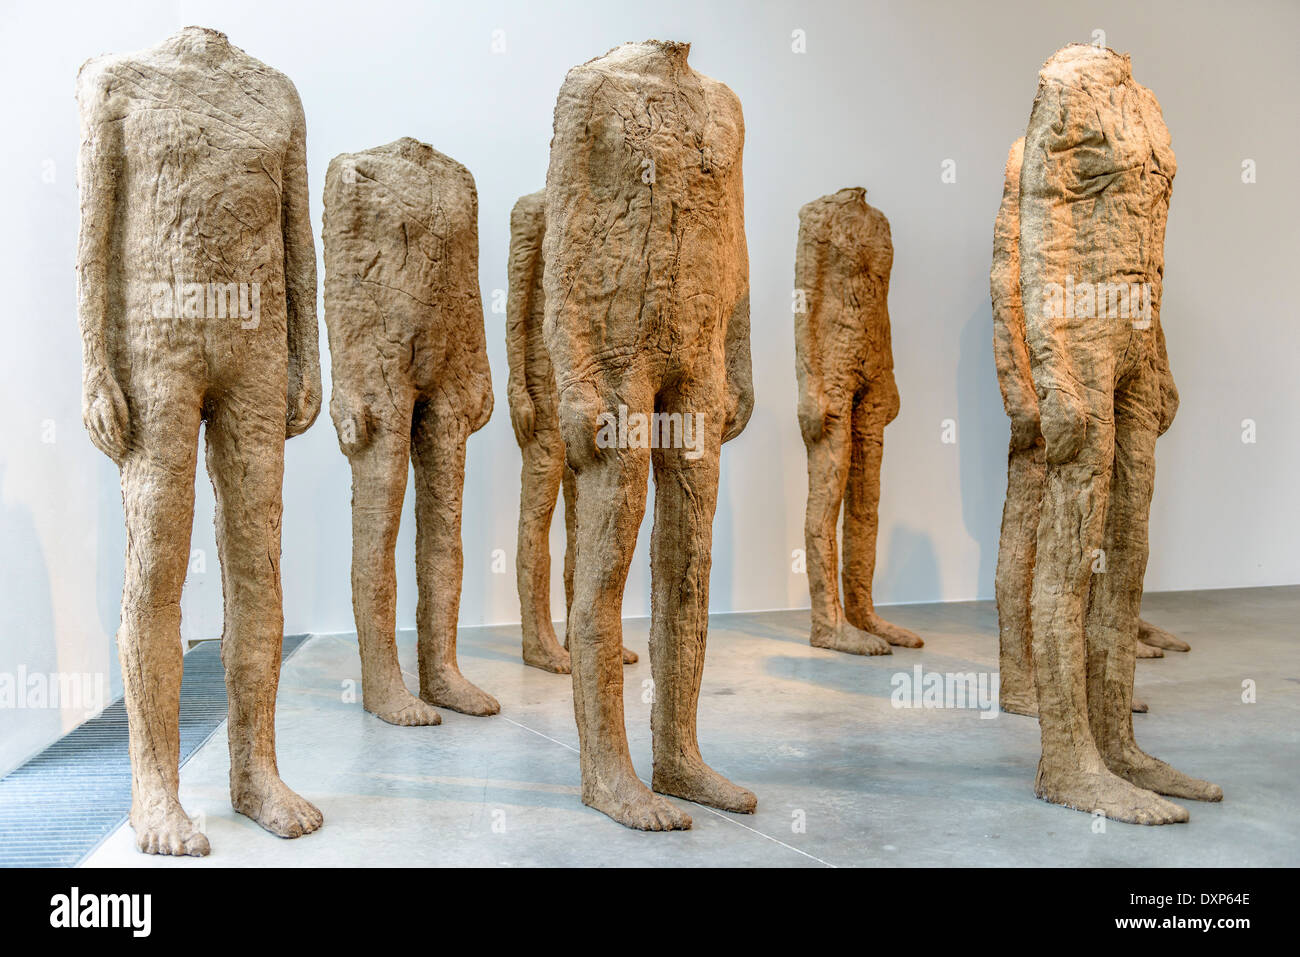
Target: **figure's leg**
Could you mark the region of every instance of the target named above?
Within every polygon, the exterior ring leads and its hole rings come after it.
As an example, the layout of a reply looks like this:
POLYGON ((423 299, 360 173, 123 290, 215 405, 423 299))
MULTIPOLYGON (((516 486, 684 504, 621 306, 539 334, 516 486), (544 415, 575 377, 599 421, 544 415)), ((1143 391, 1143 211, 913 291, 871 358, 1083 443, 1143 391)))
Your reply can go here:
MULTIPOLYGON (((1144 620, 1139 620, 1139 629, 1138 638, 1140 642, 1152 648, 1182 652, 1190 652, 1190 645, 1175 635, 1144 620)), ((1139 657, 1144 657, 1140 653, 1139 657)))
POLYGON ((226 672, 231 797, 234 808, 278 836, 292 839, 316 830, 324 822, 320 810, 284 785, 277 768, 275 745, 275 709, 284 634, 280 569, 283 459, 285 439, 284 394, 261 382, 236 382, 210 409, 206 431, 208 468, 216 498, 216 537, 222 572, 224 619, 221 653, 226 672))
POLYGON ((564 446, 557 427, 536 428, 532 438, 522 449, 521 497, 516 564, 521 613, 522 654, 525 664, 557 674, 568 674, 570 670, 569 655, 556 638, 550 612, 550 568, 549 533, 564 469, 564 446))
POLYGON ((411 446, 415 463, 416 517, 417 624, 419 651, 420 696, 427 702, 467 714, 483 716, 499 713, 500 707, 496 699, 469 682, 459 671, 456 652, 457 628, 463 569, 461 529, 467 423, 454 410, 431 403, 416 407, 411 446))
POLYGON ((1032 596, 1032 649, 1038 696, 1042 751, 1035 784, 1036 794, 1044 800, 1129 823, 1160 824, 1187 820, 1187 811, 1114 775, 1104 764, 1089 726, 1086 648, 1084 622, 1095 562, 1102 546, 1114 445, 1114 429, 1109 402, 1100 400, 1089 412, 1084 447, 1073 462, 1048 466, 1039 522, 1032 596))
POLYGON ((439 712, 408 689, 402 675, 395 638, 396 620, 396 589, 395 548, 409 472, 409 427, 396 427, 396 422, 410 423, 410 406, 397 410, 350 459, 353 478, 352 511, 353 540, 351 582, 362 674, 363 708, 380 719, 398 726, 427 726, 440 724, 439 712))
POLYGON ((716 507, 722 422, 712 411, 723 406, 722 401, 679 401, 668 404, 668 410, 701 415, 706 436, 701 457, 689 460, 678 447, 654 451, 655 513, 651 545, 652 585, 650 655, 654 685, 652 724, 654 760, 652 786, 655 791, 739 813, 754 813, 756 795, 726 779, 702 760, 697 737, 697 714, 707 639, 712 524, 716 507))
MULTIPOLYGON (((563 481, 563 490, 565 505, 564 513, 566 530, 565 575, 566 615, 566 632, 564 642, 564 649, 569 649, 568 623, 571 613, 573 597, 573 578, 576 565, 577 543, 577 488, 576 477, 572 469, 566 463, 563 481)), ((624 646, 622 650, 622 659, 624 664, 635 664, 639 659, 638 654, 624 646)))
POLYGON ((129 730, 132 783, 131 824, 136 833, 136 849, 151 854, 205 856, 210 844, 179 803, 179 703, 183 661, 180 627, 180 601, 189 559, 194 507, 193 487, 199 426, 199 396, 151 395, 139 389, 132 405, 134 433, 132 447, 120 468, 126 532, 126 559, 118 644, 129 730))
MULTIPOLYGON (((601 450, 577 470, 578 506, 581 510, 569 634, 573 677, 575 713, 579 736, 583 802, 629 827, 645 830, 685 829, 691 827, 691 817, 654 792, 638 779, 629 753, 624 722, 621 613, 624 587, 644 511, 650 450, 638 448, 609 448, 601 450)), ((632 411, 649 410, 649 396, 619 395, 632 411)))
POLYGON ((1215 784, 1191 777, 1144 753, 1136 744, 1131 715, 1138 622, 1148 550, 1148 520, 1154 480, 1154 452, 1158 425, 1153 413, 1155 378, 1154 372, 1137 374, 1117 396, 1115 407, 1115 460, 1105 532, 1106 572, 1096 577, 1087 620, 1089 713, 1092 732, 1107 766, 1126 781, 1159 793, 1196 800, 1221 801, 1223 791, 1215 784))
POLYGON ((1007 484, 995 576, 995 591, 999 630, 1000 707, 1003 711, 1030 716, 1038 716, 1038 701, 1032 663, 1030 605, 1040 507, 1045 481, 1046 463, 1043 445, 1036 445, 1026 449, 1013 449, 1009 452, 1007 484))
POLYGON ((815 442, 806 443, 809 481, 805 523, 806 564, 811 604, 811 629, 810 642, 813 646, 856 654, 879 655, 891 653, 889 644, 882 638, 862 631, 847 621, 839 600, 837 525, 850 469, 851 447, 851 414, 849 402, 842 399, 827 416, 822 434, 815 442))
POLYGON ((891 411, 885 404, 882 387, 870 383, 865 393, 855 403, 851 414, 850 467, 844 499, 842 574, 845 616, 852 625, 868 633, 883 638, 891 645, 920 648, 925 642, 915 633, 885 621, 875 611, 872 594, 879 519, 880 477, 883 449, 883 433, 891 411))

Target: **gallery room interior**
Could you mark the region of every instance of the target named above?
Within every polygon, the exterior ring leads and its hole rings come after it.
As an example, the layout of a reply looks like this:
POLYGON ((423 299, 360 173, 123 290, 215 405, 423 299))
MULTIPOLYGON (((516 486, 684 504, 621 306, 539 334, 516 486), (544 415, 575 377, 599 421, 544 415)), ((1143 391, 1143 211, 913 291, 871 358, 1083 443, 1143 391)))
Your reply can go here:
POLYGON ((14 5, 0 40, 12 102, 0 169, 11 186, 0 248, 4 338, 0 428, 0 866, 118 868, 415 866, 1078 867, 1293 865, 1299 859, 1300 597, 1300 378, 1295 306, 1300 7, 1288 2, 891 2, 413 3, 289 5, 197 1, 14 5))

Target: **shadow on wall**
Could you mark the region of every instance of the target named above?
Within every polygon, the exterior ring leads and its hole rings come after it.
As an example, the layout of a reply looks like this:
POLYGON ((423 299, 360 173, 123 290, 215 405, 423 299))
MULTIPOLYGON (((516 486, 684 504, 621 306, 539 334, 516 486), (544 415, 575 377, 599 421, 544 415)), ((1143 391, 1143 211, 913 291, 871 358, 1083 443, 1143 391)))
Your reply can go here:
POLYGON ((898 523, 890 528, 888 547, 882 550, 878 545, 878 555, 888 554, 893 559, 886 564, 877 564, 873 593, 885 602, 902 603, 934 599, 925 597, 942 594, 941 578, 934 543, 927 533, 898 523))
POLYGON ((962 329, 957 373, 959 478, 963 519, 966 529, 979 548, 978 568, 974 591, 978 599, 992 598, 1001 518, 1001 508, 1004 497, 1009 427, 1003 408, 992 349, 992 327, 991 305, 986 301, 969 319, 962 329))
MULTIPOLYGON (((21 505, 9 505, 0 510, 0 537, 11 554, 25 556, 24 560, 8 564, 4 575, 0 577, 0 650, 0 678, 17 697, 14 701, 0 700, 0 774, 4 773, 37 749, 57 737, 63 731, 59 708, 19 708, 27 689, 18 683, 23 674, 49 674, 58 671, 58 654, 54 642, 54 626, 50 585, 44 552, 30 509, 21 505)), ((0 465, 0 490, 5 487, 6 470, 0 465)))

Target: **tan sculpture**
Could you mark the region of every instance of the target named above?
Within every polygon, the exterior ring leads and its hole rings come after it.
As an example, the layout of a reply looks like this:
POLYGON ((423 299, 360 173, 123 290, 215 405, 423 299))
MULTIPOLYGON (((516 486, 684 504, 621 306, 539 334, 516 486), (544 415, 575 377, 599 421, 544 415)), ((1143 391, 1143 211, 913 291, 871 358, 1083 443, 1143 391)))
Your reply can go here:
MULTIPOLYGON (((993 263, 990 277, 994 325, 994 356, 1005 409, 1011 421, 1008 475, 995 582, 999 624, 1000 707, 1007 712, 1037 717, 1038 705, 1032 670, 1030 639, 1030 601, 1040 508, 1046 476, 1045 450, 1038 419, 1038 401, 1032 380, 1019 282, 1019 190, 1024 141, 1022 137, 1008 152, 1003 197, 995 225, 993 263)), ((1171 634, 1140 620, 1136 656, 1140 658, 1162 657, 1164 648, 1186 651, 1189 646, 1171 634)), ((1157 337, 1162 404, 1161 433, 1169 427, 1177 408, 1178 398, 1161 335, 1157 337)), ((1145 714, 1148 706, 1134 698, 1133 711, 1145 714)))
POLYGON ((1216 801, 1223 795, 1216 785, 1187 776, 1141 751, 1134 738, 1131 705, 1156 437, 1172 416, 1160 322, 1164 234, 1176 160, 1155 96, 1132 79, 1129 57, 1077 43, 1057 52, 1043 67, 1025 140, 1019 192, 1021 300, 1046 462, 1031 597, 1031 641, 1043 749, 1034 790, 1042 799, 1132 823, 1160 824, 1187 820, 1187 811, 1157 794, 1216 801))
POLYGON ((364 709, 396 725, 431 725, 441 721, 433 705, 475 715, 497 714, 500 704, 461 675, 455 652, 462 575, 461 516, 467 437, 488 422, 493 403, 478 279, 477 193, 468 169, 422 142, 405 137, 388 145, 335 157, 327 171, 324 196, 325 312, 332 362, 331 417, 353 473, 352 592, 361 659, 364 709), (396 582, 394 551, 410 465, 415 469, 417 608, 419 698, 406 689, 395 645, 396 582))
POLYGON ((621 599, 645 503, 647 474, 653 461, 655 482, 650 649, 653 683, 653 790, 732 811, 753 812, 757 799, 704 764, 698 748, 696 718, 706 643, 712 523, 716 503, 720 446, 744 429, 753 404, 749 349, 748 262, 743 223, 742 157, 744 129, 740 102, 726 86, 691 69, 688 44, 650 41, 624 45, 569 71, 558 96, 547 184, 544 252, 545 336, 558 387, 560 426, 578 489, 578 546, 569 634, 584 802, 630 827, 653 830, 690 827, 690 816, 646 788, 637 777, 628 751, 622 706, 621 599))
MULTIPOLYGON (((571 669, 567 635, 561 648, 551 620, 549 532, 559 490, 564 487, 566 544, 564 571, 567 623, 571 611, 576 550, 576 484, 572 470, 567 466, 557 411, 559 399, 552 367, 543 336, 545 305, 542 250, 545 227, 545 190, 521 197, 512 210, 508 278, 506 346, 509 366, 508 393, 512 426, 523 457, 516 565, 521 611, 523 660, 526 664, 554 673, 569 674, 571 669)), ((638 655, 624 647, 623 663, 637 663, 638 655)))
POLYGON ((807 569, 811 601, 811 645, 856 654, 890 654, 890 645, 921 647, 924 641, 912 632, 883 620, 876 612, 871 594, 875 565, 884 427, 899 414, 899 395, 894 378, 887 296, 893 256, 888 219, 865 201, 865 189, 847 188, 801 207, 795 275, 795 332, 799 425, 807 449, 809 485, 805 527, 807 569), (836 536, 842 504, 844 514, 843 573, 844 603, 841 607, 836 578, 838 555, 836 536))
POLYGON ((234 808, 280 837, 296 837, 321 827, 321 812, 282 783, 276 766, 274 717, 283 635, 279 560, 284 441, 310 427, 320 408, 315 254, 308 214, 304 117, 298 94, 288 78, 230 44, 223 33, 189 26, 147 51, 92 59, 79 72, 81 225, 77 260, 79 317, 84 349, 83 419, 94 444, 120 466, 127 544, 118 642, 130 731, 133 826, 139 851, 172 855, 207 855, 210 843, 178 803, 179 701, 183 666, 179 605, 189 560, 199 429, 204 424, 207 465, 216 495, 216 533, 226 605, 222 649, 229 700, 230 791, 234 808))

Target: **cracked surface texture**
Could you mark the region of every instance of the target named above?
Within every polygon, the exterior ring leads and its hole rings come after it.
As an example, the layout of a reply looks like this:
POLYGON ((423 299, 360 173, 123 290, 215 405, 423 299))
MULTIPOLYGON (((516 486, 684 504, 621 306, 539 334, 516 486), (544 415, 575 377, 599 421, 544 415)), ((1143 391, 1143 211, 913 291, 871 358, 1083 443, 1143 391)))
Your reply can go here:
POLYGON ((757 803, 752 793, 728 781, 702 761, 697 738, 696 716, 706 643, 712 522, 716 504, 720 446, 743 430, 753 406, 749 348, 748 256, 744 237, 742 163, 744 128, 739 100, 726 86, 691 69, 688 44, 650 41, 621 46, 568 72, 557 99, 546 194, 544 257, 545 339, 557 378, 559 426, 578 489, 578 547, 569 635, 584 802, 632 828, 659 830, 690 827, 690 816, 658 795, 668 794, 733 811, 750 812, 757 803), (623 589, 645 505, 646 485, 652 464, 657 495, 651 545, 652 578, 650 652, 653 683, 653 793, 638 780, 628 752, 622 697, 621 613, 623 589), (698 424, 698 456, 682 443, 652 448, 631 439, 598 445, 602 416, 615 416, 673 413, 698 424))
POLYGON ((811 644, 854 654, 890 654, 890 645, 919 647, 924 643, 916 634, 883 620, 875 611, 871 592, 875 566, 884 427, 898 415, 900 401, 894 375, 887 299, 894 252, 886 216, 865 202, 865 190, 854 186, 820 198, 801 207, 794 283, 801 299, 794 318, 798 391, 798 420, 807 451, 808 475, 805 538, 811 606, 811 644), (836 535, 842 508, 844 532, 842 576, 845 602, 841 605, 836 577, 839 558, 836 535))
MULTIPOLYGON (((1030 602, 1041 500, 1046 479, 1045 450, 1038 419, 1038 401, 1031 372, 1019 282, 1019 188, 1024 145, 1023 137, 1010 148, 1006 167, 1003 197, 995 224, 992 267, 990 277, 994 327, 994 357, 1005 409, 1011 422, 1007 485, 995 578, 999 626, 1000 704, 1004 711, 1035 717, 1039 711, 1032 669, 1030 635, 1030 602)), ((1158 627, 1139 620, 1137 657, 1160 657, 1165 649, 1187 651, 1186 643, 1158 627)), ((1171 424, 1178 400, 1161 333, 1157 333, 1158 365, 1165 413, 1161 432, 1171 424)), ((1134 700, 1133 711, 1146 713, 1146 705, 1134 700)))
MULTIPOLYGON (((506 339, 509 374, 507 387, 511 423, 523 457, 516 565, 521 612, 522 651, 524 663, 553 673, 570 674, 567 634, 562 648, 556 637, 551 617, 549 532, 559 490, 564 488, 566 543, 564 570, 566 622, 572 605, 577 523, 575 475, 565 462, 564 440, 559 430, 557 386, 543 334, 545 307, 542 248, 545 231, 545 190, 522 196, 511 210, 506 339)), ((639 657, 625 646, 622 656, 625 664, 635 663, 639 657)))
POLYGON ((77 260, 79 317, 84 349, 83 417, 93 442, 120 466, 127 545, 118 641, 130 731, 133 800, 130 818, 138 848, 146 853, 206 855, 209 843, 177 798, 181 672, 180 600, 189 560, 199 430, 204 427, 207 466, 216 495, 216 531, 225 606, 222 651, 229 697, 230 794, 234 807, 280 837, 297 837, 321 826, 321 813, 281 782, 276 765, 274 716, 283 634, 280 577, 280 526, 284 441, 312 425, 320 406, 315 253, 308 215, 304 116, 297 92, 288 78, 235 47, 218 31, 189 26, 149 50, 88 60, 76 79, 82 131, 78 171, 81 219, 77 260))
POLYGON ((461 516, 467 437, 488 422, 493 402, 478 278, 477 196, 472 176, 464 166, 415 139, 405 138, 386 145, 335 157, 327 170, 324 201, 325 310, 332 362, 331 416, 353 474, 352 592, 361 658, 364 708, 386 721, 400 725, 430 725, 440 721, 435 705, 474 715, 495 714, 500 705, 460 674, 456 656, 457 621, 462 580, 461 516), (419 696, 410 693, 403 680, 395 648, 396 580, 394 551, 410 465, 415 471, 416 560, 419 696))
MULTIPOLYGON (((1141 591, 1148 551, 1148 514, 1153 487, 1155 438, 1171 421, 1177 399, 1171 390, 1160 322, 1164 235, 1176 163, 1159 105, 1151 92, 1134 81, 1128 57, 1089 45, 1071 44, 1051 57, 1042 69, 1025 140, 1019 180, 1019 288, 1045 464, 1030 602, 1031 652, 1037 688, 1042 749, 1035 789, 1042 799, 1136 824, 1185 822, 1188 811, 1159 795, 1205 800, 1222 798, 1218 787, 1183 774, 1139 750, 1134 737, 1131 710, 1141 591), (1145 290, 1146 310, 1087 293, 1112 285, 1145 290)), ((1010 221, 1003 221, 991 282, 995 299, 1006 289, 1010 264, 1004 245, 1010 221)))

